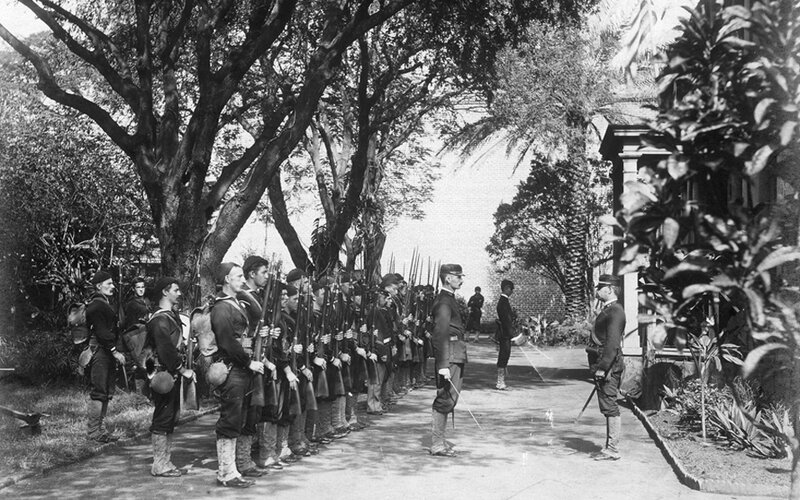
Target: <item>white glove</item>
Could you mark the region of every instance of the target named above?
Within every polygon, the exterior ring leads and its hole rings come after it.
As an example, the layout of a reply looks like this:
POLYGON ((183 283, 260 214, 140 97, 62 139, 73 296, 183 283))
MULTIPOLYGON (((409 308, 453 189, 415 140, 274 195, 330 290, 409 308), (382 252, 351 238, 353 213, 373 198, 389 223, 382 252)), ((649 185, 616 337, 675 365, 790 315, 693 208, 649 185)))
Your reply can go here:
POLYGON ((287 367, 284 371, 286 375, 287 380, 292 388, 292 389, 296 389, 296 387, 299 381, 299 378, 293 373, 289 367, 287 367))
POLYGON ((183 377, 187 379, 189 379, 193 381, 196 381, 196 376, 194 371, 190 369, 185 369, 185 368, 180 371, 180 372, 183 377))
POLYGON ((361 333, 365 333, 367 332, 367 328, 366 324, 362 325, 361 325, 360 329, 359 329, 361 333))
POLYGON ((418 338, 416 338, 415 341, 418 345, 424 345, 424 341, 418 338))
POLYGON ((126 361, 125 356, 121 353, 115 350, 114 352, 113 350, 113 356, 118 363, 122 365, 125 365, 126 361))
POLYGON ((392 356, 395 356, 397 354, 398 350, 396 346, 392 346, 391 349, 392 356))
POLYGON ((377 362, 377 355, 374 353, 370 353, 369 356, 369 360, 370 358, 373 362, 377 362))
POLYGON ((438 374, 442 376, 447 380, 451 380, 451 376, 449 368, 443 368, 438 371, 438 374))
POLYGON ((265 368, 270 371, 273 371, 273 373, 276 369, 276 365, 268 360, 265 360, 264 363, 265 368))
POLYGON ((367 356, 366 351, 365 349, 361 347, 357 347, 356 349, 356 353, 360 356, 366 358, 367 356))
POLYGON ((251 361, 249 364, 249 369, 254 372, 256 372, 262 374, 264 373, 264 368, 265 368, 263 363, 256 361, 251 361))
POLYGON ((295 354, 301 354, 303 350, 303 345, 301 344, 295 344, 292 346, 292 350, 293 350, 295 354))
POLYGON ((339 357, 340 360, 345 363, 349 363, 351 361, 351 357, 350 355, 346 353, 342 353, 339 357))
POLYGON ((335 367, 340 369, 342 364, 341 360, 337 358, 332 359, 332 363, 335 367))
POLYGON ((335 340, 338 341, 342 341, 344 338, 344 336, 343 332, 338 332, 335 336, 335 340))
POLYGON ((315 347, 314 343, 310 343, 307 348, 308 352, 310 353, 314 353, 315 351, 315 347))
POLYGON ((302 372, 308 381, 312 381, 313 379, 313 373, 307 368, 303 368, 302 372))
POLYGON ((270 329, 267 325, 263 326, 259 329, 258 334, 261 338, 266 338, 270 333, 270 329))
POLYGON ((323 344, 329 344, 331 341, 331 334, 326 334, 322 336, 322 340, 323 344))
POLYGON ((281 328, 279 327, 275 327, 270 330, 270 335, 273 339, 277 339, 280 337, 281 333, 281 328))
POLYGON ((323 369, 325 369, 326 365, 326 363, 324 359, 320 357, 315 357, 313 361, 314 364, 323 369))
POLYGON ((349 329, 345 332, 344 337, 348 339, 353 339, 354 337, 354 331, 351 329, 349 329))

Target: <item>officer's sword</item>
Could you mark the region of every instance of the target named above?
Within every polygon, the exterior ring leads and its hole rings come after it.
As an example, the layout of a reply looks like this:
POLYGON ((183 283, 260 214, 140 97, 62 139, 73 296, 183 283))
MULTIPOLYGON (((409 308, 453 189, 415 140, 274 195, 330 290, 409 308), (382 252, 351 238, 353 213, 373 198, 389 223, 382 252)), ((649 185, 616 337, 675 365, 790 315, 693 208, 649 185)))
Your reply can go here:
POLYGON ((577 423, 578 421, 581 417, 591 401, 597 391, 597 384, 595 383, 593 388, 582 409, 578 415, 575 419, 573 423, 577 423))
POLYGON ((452 388, 463 402, 464 402, 465 405, 467 410, 478 427, 482 432, 484 430, 483 429, 470 409, 467 403, 461 394, 450 379, 448 379, 452 388))
POLYGON ((529 357, 525 349, 522 348, 522 346, 518 345, 517 346, 523 353, 530 365, 534 370, 540 378, 541 380, 546 382, 546 380, 545 379, 534 365, 532 361, 529 357))

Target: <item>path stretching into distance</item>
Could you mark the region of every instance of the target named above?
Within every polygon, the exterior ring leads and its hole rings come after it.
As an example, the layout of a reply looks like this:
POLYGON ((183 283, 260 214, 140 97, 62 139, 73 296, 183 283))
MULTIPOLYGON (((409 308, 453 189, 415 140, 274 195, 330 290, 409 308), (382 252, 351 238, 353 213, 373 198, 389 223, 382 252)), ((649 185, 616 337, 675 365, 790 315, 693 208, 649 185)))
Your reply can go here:
POLYGON ((591 389, 583 349, 550 349, 540 352, 529 346, 524 352, 515 346, 509 366, 509 391, 494 391, 496 348, 488 339, 469 345, 470 362, 466 370, 462 398, 456 410, 454 431, 448 418, 448 438, 460 454, 454 459, 430 457, 425 449, 430 445, 430 413, 434 390, 430 386, 408 393, 385 416, 372 417, 371 426, 321 448, 321 453, 259 478, 256 485, 243 491, 215 486, 216 457, 213 427, 218 415, 212 414, 177 429, 173 463, 189 472, 178 479, 154 478, 148 474, 152 458, 149 442, 108 450, 103 454, 0 490, 0 498, 195 498, 200 497, 293 499, 414 499, 450 498, 469 499, 719 499, 736 497, 701 493, 682 486, 638 420, 629 410, 623 410, 623 459, 616 462, 595 462, 588 457, 604 439, 605 423, 593 401, 578 424, 572 423, 591 389), (480 429, 467 411, 468 407, 480 424, 480 429))

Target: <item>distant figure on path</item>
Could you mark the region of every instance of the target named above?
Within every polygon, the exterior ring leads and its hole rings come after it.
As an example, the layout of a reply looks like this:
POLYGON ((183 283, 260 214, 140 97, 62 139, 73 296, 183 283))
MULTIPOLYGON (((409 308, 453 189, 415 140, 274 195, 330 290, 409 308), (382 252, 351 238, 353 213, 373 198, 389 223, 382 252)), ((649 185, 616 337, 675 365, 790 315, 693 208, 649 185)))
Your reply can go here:
POLYGON ((619 408, 616 401, 624 366, 621 348, 621 343, 626 321, 624 309, 617 301, 620 291, 620 277, 607 274, 602 274, 596 288, 596 297, 604 303, 602 309, 597 317, 587 350, 589 366, 597 387, 598 402, 601 413, 606 417, 606 440, 604 448, 592 456, 596 460, 616 460, 620 459, 619 442, 621 430, 621 420, 619 408))
POLYGON ((509 300, 510 295, 514 292, 515 286, 513 282, 504 278, 501 282, 501 295, 497 303, 498 331, 496 336, 499 346, 497 365, 497 376, 496 389, 501 390, 506 390, 505 377, 507 370, 507 366, 510 355, 513 332, 513 315, 509 300))
POLYGON ((462 375, 467 359, 466 344, 464 340, 464 330, 458 304, 453 293, 463 285, 463 273, 460 264, 445 264, 440 267, 439 276, 443 286, 433 304, 432 313, 434 323, 432 337, 437 377, 437 389, 432 412, 432 441, 430 453, 435 456, 452 457, 457 454, 445 441, 446 416, 453 411, 458 399, 462 386, 462 375))
POLYGON ((468 323, 466 328, 468 339, 471 338, 470 332, 475 332, 475 343, 479 339, 480 335, 482 308, 484 304, 484 298, 481 293, 481 287, 477 286, 474 288, 475 293, 469 300, 467 304, 469 311, 468 323))

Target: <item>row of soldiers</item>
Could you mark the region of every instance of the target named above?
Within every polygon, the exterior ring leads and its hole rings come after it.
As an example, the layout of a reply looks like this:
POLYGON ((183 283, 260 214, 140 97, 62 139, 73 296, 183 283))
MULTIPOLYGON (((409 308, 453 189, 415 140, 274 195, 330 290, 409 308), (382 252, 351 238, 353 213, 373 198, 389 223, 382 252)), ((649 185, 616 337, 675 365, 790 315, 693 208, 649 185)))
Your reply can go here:
MULTIPOLYGON (((285 464, 319 452, 319 447, 365 426, 364 418, 355 411, 359 394, 366 393, 368 415, 381 415, 402 392, 424 384, 426 360, 432 355, 430 313, 435 291, 433 285, 409 285, 400 274, 386 274, 374 288, 345 273, 313 281, 297 268, 280 280, 279 267, 258 256, 250 256, 242 266, 232 263, 220 263, 214 276, 220 290, 207 305, 194 311, 191 321, 196 348, 194 373, 181 346, 181 321, 175 307, 182 295, 177 279, 161 278, 155 282, 153 301, 159 306, 146 323, 148 343, 154 347, 150 380, 154 405, 152 433, 154 458, 151 473, 156 476, 177 476, 182 473, 170 461, 172 437, 181 402, 181 387, 193 383, 198 377, 207 379, 220 401, 220 416, 215 428, 219 467, 216 479, 221 486, 248 487, 268 469, 281 469, 285 464)), ((97 380, 104 384, 104 410, 113 390, 106 380, 97 380)), ((90 413, 90 435, 103 427, 90 413)), ((95 283, 99 294, 110 288, 104 279, 95 283)), ((102 390, 94 390, 96 375, 92 369, 93 401, 102 390)), ((94 317, 87 312, 87 322, 93 332, 94 317)))

